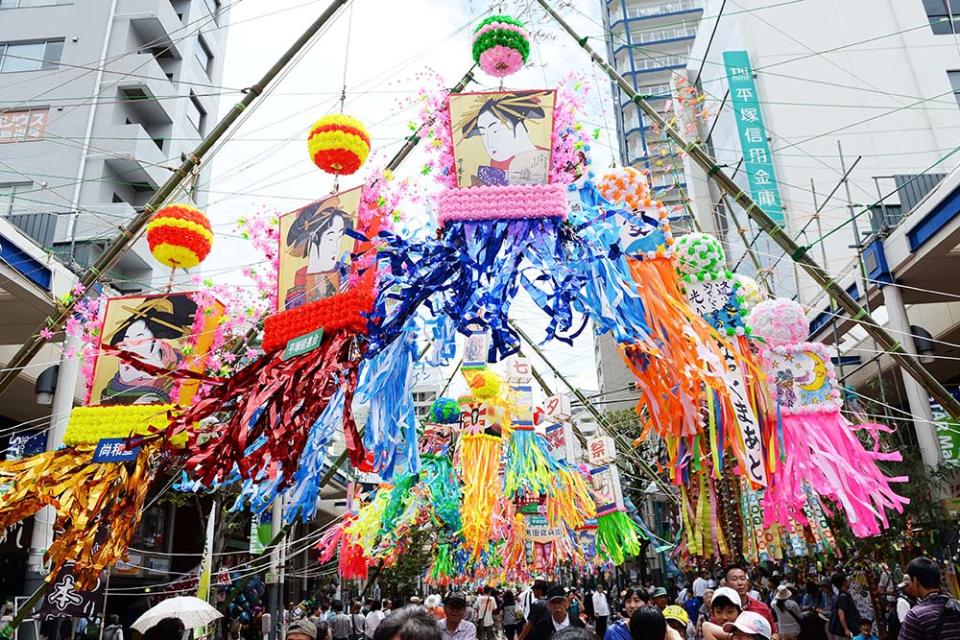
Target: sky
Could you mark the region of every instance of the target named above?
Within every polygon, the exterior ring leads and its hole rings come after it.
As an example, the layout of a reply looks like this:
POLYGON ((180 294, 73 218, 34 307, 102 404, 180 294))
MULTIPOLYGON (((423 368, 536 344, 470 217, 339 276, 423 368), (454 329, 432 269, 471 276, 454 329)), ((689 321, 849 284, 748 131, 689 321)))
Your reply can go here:
MULTIPOLYGON (((330 193, 334 179, 314 167, 306 151, 306 135, 314 120, 339 108, 338 100, 346 78, 345 112, 362 120, 370 131, 374 149, 364 169, 380 166, 398 150, 419 110, 414 98, 432 70, 452 87, 471 66, 470 35, 474 26, 498 4, 473 0, 353 0, 293 67, 252 110, 213 159, 208 211, 217 233, 217 243, 205 267, 219 278, 236 278, 240 267, 253 261, 248 243, 232 236, 236 218, 267 212, 284 213, 330 193)), ((615 137, 609 82, 602 79, 581 48, 554 24, 534 0, 514 0, 502 8, 541 32, 533 45, 528 67, 507 79, 506 88, 552 88, 572 72, 580 72, 595 88, 584 124, 601 130, 594 152, 595 167, 609 165, 615 137)), ((250 86, 328 4, 323 0, 241 0, 231 8, 222 86, 250 86)), ((587 330, 572 347, 558 343, 547 346, 548 357, 580 388, 597 389, 592 334, 587 330)), ((562 12, 574 28, 593 38, 593 45, 603 51, 599 1, 576 0, 562 12)), ((548 320, 528 299, 519 299, 512 314, 534 338, 541 336, 548 320)), ((397 172, 398 176, 417 175, 424 159, 415 152, 397 172)), ((496 89, 497 80, 478 72, 478 82, 470 86, 476 91, 496 89)), ((361 184, 363 168, 357 176, 341 179, 340 190, 361 184)), ((234 97, 221 99, 220 117, 235 104, 234 97)), ((557 390, 561 386, 551 375, 546 377, 557 390)))

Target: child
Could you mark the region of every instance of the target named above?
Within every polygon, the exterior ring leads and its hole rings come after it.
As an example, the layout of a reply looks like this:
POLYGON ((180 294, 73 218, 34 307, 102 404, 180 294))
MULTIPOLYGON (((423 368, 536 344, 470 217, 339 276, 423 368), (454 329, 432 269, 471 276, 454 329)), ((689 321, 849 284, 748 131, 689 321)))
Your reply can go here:
POLYGON ((852 640, 878 640, 878 637, 872 633, 873 620, 866 618, 862 618, 859 627, 859 635, 855 636, 852 640))
POLYGON ((728 587, 722 587, 715 590, 711 603, 710 620, 703 623, 702 632, 704 640, 730 640, 731 634, 723 629, 725 624, 734 622, 741 613, 741 602, 738 592, 728 587))

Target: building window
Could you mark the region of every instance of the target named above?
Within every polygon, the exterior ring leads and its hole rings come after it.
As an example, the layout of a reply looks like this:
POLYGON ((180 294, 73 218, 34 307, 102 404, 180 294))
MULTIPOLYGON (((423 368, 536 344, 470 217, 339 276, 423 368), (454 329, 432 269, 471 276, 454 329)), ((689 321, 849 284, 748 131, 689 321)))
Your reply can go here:
POLYGON ((960 0, 922 0, 932 30, 934 34, 953 34, 960 33, 960 0))
POLYGON ((211 75, 213 56, 203 36, 198 36, 198 40, 197 47, 195 47, 195 57, 201 68, 208 77, 211 75))
POLYGON ((16 43, 0 43, 0 73, 52 69, 58 68, 63 48, 63 39, 36 42, 16 43))
POLYGON ((960 106, 960 70, 955 70, 951 71, 947 71, 947 73, 956 101, 957 99, 958 106, 960 106))
POLYGON ((0 183, 0 216, 8 216, 15 212, 17 208, 15 201, 18 195, 22 195, 31 191, 34 185, 30 182, 21 182, 17 183, 0 183))
POLYGON ((187 106, 187 118, 200 134, 203 135, 206 122, 206 113, 196 95, 191 90, 187 106))
POLYGON ((31 140, 39 140, 43 138, 48 119, 48 108, 37 108, 6 111, 0 112, 0 143, 11 142, 19 142, 31 140))
POLYGON ((25 8, 47 6, 73 4, 73 0, 0 0, 0 9, 4 9, 25 8))
POLYGON ((221 0, 204 0, 208 10, 210 14, 213 18, 215 23, 219 23, 221 12, 221 0))

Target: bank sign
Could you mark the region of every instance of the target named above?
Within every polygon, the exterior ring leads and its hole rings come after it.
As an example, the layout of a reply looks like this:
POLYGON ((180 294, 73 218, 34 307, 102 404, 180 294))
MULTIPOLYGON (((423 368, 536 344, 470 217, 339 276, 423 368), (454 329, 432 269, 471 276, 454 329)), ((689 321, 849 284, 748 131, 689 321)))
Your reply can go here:
POLYGON ((748 178, 750 192, 753 199, 778 225, 784 226, 784 217, 782 203, 765 128, 756 85, 748 53, 744 51, 724 51, 723 56, 729 88, 729 94, 738 130, 743 155, 745 172, 748 178))

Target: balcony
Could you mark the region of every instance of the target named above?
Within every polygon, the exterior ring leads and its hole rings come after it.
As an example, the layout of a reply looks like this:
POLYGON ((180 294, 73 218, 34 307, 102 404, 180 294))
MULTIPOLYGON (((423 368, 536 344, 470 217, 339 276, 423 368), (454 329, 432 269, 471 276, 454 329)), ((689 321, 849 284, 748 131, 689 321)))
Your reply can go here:
POLYGON ((652 5, 628 7, 626 13, 625 17, 621 15, 617 19, 612 21, 611 27, 625 21, 650 20, 680 14, 696 12, 702 12, 702 0, 673 0, 652 5))
POLYGON ((57 226, 58 214, 46 212, 34 213, 19 213, 13 212, 6 218, 41 247, 47 251, 52 247, 57 226))
POLYGON ((157 48, 163 48, 176 58, 183 58, 176 41, 183 33, 183 25, 169 0, 125 0, 123 4, 124 12, 117 15, 117 19, 129 19, 134 30, 141 37, 142 49, 147 50, 157 48))
POLYGON ((176 103, 172 97, 177 95, 175 87, 153 55, 147 53, 125 56, 110 66, 109 70, 121 94, 120 99, 126 101, 141 122, 172 124, 176 103))
POLYGON ((136 124, 116 126, 118 140, 114 141, 112 152, 104 154, 91 154, 91 158, 101 159, 126 182, 142 184, 149 188, 156 189, 165 182, 170 175, 170 171, 166 166, 168 161, 161 149, 142 126, 136 124))

